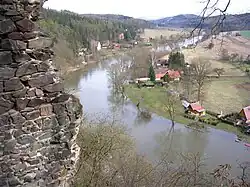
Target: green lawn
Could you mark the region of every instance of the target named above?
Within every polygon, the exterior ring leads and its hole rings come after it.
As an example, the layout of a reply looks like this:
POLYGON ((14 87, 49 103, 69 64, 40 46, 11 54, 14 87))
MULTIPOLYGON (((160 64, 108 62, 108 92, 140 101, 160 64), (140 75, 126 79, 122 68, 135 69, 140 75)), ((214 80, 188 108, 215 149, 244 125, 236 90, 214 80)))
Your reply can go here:
MULTIPOLYGON (((134 85, 128 85, 125 90, 128 97, 130 98, 133 103, 137 104, 137 103, 143 96, 143 99, 140 104, 140 107, 144 108, 150 111, 166 118, 169 118, 169 115, 164 108, 164 97, 166 97, 165 91, 163 87, 148 88, 144 88, 144 87, 140 89, 138 88, 134 85)), ((250 142, 250 136, 245 135, 239 131, 236 127, 221 122, 216 126, 209 126, 217 129, 221 129, 235 134, 245 138, 247 142, 250 142)), ((188 124, 194 120, 188 119, 183 116, 184 112, 184 111, 180 101, 178 104, 177 102, 177 110, 175 120, 176 122, 184 124, 188 124)))
POLYGON ((244 31, 240 31, 240 33, 243 37, 250 38, 250 30, 246 30, 244 31))

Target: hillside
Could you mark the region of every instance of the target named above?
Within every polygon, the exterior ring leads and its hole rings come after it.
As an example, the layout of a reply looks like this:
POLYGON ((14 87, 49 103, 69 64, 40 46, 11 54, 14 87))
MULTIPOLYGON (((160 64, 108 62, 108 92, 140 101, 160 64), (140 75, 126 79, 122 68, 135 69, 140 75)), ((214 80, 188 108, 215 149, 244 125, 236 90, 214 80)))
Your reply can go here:
POLYGON ((149 21, 147 21, 143 19, 139 19, 127 16, 114 14, 82 14, 83 17, 86 17, 99 19, 113 21, 123 22, 123 23, 137 26, 141 28, 149 28, 154 27, 154 24, 149 21))
POLYGON ((91 17, 85 17, 75 13, 67 11, 59 11, 48 9, 43 9, 43 18, 39 23, 40 29, 44 31, 50 35, 53 39, 55 41, 54 50, 57 51, 57 56, 55 61, 59 67, 63 68, 67 68, 69 66, 76 66, 76 60, 75 58, 77 53, 80 48, 86 48, 91 52, 91 40, 97 40, 101 41, 110 40, 118 41, 118 35, 123 32, 132 39, 135 37, 138 30, 141 26, 127 22, 107 20, 91 17))
MULTIPOLYGON (((179 15, 171 17, 168 17, 156 20, 152 20, 151 22, 159 26, 167 27, 180 28, 193 28, 197 26, 200 21, 201 17, 196 15, 190 14, 186 14, 182 15, 179 15)), ((226 19, 225 20, 223 29, 224 31, 241 30, 250 30, 250 13, 244 13, 246 14, 231 15, 227 15, 226 19)), ((216 23, 219 18, 219 16, 213 16, 205 20, 204 25, 203 23, 202 28, 207 29, 211 29, 215 23, 216 23)))

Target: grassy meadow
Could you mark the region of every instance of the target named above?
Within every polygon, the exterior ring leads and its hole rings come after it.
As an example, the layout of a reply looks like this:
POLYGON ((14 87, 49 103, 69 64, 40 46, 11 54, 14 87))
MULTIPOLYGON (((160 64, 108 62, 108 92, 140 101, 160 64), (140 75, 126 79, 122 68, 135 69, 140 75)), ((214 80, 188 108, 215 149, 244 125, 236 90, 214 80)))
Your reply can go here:
MULTIPOLYGON (((130 99, 135 105, 143 96, 143 99, 140 105, 140 107, 144 108, 153 113, 155 113, 159 115, 169 119, 169 115, 165 108, 164 103, 164 99, 166 96, 166 92, 165 88, 161 87, 149 88, 137 88, 137 86, 133 85, 128 85, 125 90, 127 95, 130 99)), ((240 132, 236 127, 220 122, 217 126, 213 126, 207 125, 213 128, 224 130, 230 132, 231 132, 244 138, 248 142, 250 142, 250 136, 248 136, 240 132)), ((190 119, 188 119, 183 116, 184 112, 181 102, 177 102, 179 103, 176 103, 176 109, 177 109, 175 117, 175 122, 184 124, 188 124, 194 121, 190 119)), ((207 108, 207 105, 204 107, 207 108)), ((218 105, 220 104, 219 102, 218 105)))
POLYGON ((156 38, 160 38, 161 34, 164 37, 168 38, 172 35, 178 35, 187 34, 188 32, 188 30, 183 30, 178 28, 174 29, 176 28, 159 28, 157 29, 145 29, 143 34, 141 34, 141 37, 150 38, 148 37, 156 38))
POLYGON ((248 38, 250 39, 250 30, 246 30, 244 31, 240 31, 240 33, 243 37, 248 38))

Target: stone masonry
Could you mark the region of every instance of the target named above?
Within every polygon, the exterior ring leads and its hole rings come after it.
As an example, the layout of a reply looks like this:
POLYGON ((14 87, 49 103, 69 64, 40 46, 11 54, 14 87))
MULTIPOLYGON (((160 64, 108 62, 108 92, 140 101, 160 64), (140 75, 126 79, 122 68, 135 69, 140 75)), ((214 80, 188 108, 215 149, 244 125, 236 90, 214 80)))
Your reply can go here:
POLYGON ((0 187, 21 186, 39 186, 43 187, 52 186, 67 186, 74 175, 75 166, 79 152, 79 148, 76 143, 76 138, 81 121, 82 115, 82 108, 78 100, 74 97, 64 92, 62 84, 51 61, 53 54, 51 50, 52 41, 39 31, 35 22, 39 19, 41 4, 40 0, 1 0, 0 5, 0 112, 0 187))

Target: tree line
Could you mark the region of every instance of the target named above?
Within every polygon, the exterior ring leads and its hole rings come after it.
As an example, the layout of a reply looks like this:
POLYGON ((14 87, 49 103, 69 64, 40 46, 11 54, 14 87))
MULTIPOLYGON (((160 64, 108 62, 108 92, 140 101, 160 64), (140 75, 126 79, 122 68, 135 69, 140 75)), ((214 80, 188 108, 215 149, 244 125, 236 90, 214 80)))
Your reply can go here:
POLYGON ((105 41, 106 40, 118 41, 118 35, 121 33, 125 33, 127 39, 131 39, 135 38, 137 32, 140 28, 134 22, 132 23, 130 22, 126 23, 119 21, 102 20, 102 19, 81 16, 81 15, 67 11, 59 11, 48 9, 43 9, 42 14, 43 12, 43 19, 39 23, 40 28, 47 33, 53 38, 56 43, 58 39, 64 38, 69 44, 69 46, 74 52, 76 55, 79 48, 85 48, 89 49, 91 48, 90 44, 91 40, 105 41))

